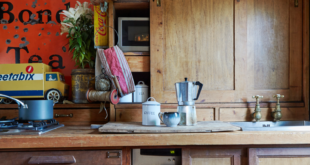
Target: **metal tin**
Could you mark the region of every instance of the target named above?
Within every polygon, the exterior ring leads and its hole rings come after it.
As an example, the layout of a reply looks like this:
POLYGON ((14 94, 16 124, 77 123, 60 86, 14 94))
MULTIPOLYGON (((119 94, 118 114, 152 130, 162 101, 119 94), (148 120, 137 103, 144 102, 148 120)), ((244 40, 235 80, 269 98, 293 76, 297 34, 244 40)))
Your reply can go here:
POLYGON ((72 101, 75 103, 89 103, 87 100, 86 96, 86 92, 87 92, 89 88, 95 88, 95 70, 93 69, 74 69, 71 74, 72 76, 72 101))
POLYGON ((94 42, 95 48, 107 48, 109 47, 108 36, 108 16, 107 18, 108 12, 101 12, 100 7, 100 5, 96 5, 98 6, 94 6, 94 32, 95 38, 94 42))
POLYGON ((156 101, 153 97, 149 97, 146 102, 142 103, 142 125, 151 125, 160 126, 160 120, 158 116, 158 115, 160 112, 160 103, 156 102, 156 101), (155 100, 153 101, 148 101, 153 98, 155 100))
POLYGON ((139 81, 137 85, 135 87, 134 98, 134 102, 141 102, 139 103, 147 101, 148 97, 149 86, 145 85, 144 81, 139 81))

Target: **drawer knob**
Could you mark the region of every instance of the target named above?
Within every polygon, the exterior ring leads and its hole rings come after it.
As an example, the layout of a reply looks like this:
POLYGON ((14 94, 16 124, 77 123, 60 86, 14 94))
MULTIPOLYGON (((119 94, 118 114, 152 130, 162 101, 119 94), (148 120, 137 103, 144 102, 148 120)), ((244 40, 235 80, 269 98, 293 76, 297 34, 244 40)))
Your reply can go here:
POLYGON ((31 158, 28 163, 29 164, 71 164, 76 163, 76 158, 75 160, 74 156, 70 155, 66 155, 62 156, 35 156, 31 157, 31 158))
POLYGON ((66 115, 64 114, 55 114, 55 116, 56 118, 61 117, 68 117, 72 118, 73 116, 73 114, 71 113, 66 115))

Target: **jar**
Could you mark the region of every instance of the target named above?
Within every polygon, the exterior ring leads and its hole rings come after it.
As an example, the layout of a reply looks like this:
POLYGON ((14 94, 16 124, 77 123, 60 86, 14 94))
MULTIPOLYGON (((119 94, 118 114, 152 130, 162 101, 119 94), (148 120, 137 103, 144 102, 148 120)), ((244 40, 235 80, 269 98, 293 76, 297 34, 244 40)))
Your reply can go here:
POLYGON ((147 85, 145 85, 144 81, 139 81, 137 85, 135 87, 134 98, 134 102, 142 103, 143 102, 147 101, 149 88, 147 85))
POLYGON ((122 103, 132 103, 132 93, 131 93, 127 95, 126 95, 122 97, 121 97, 119 102, 122 103))
POLYGON ((142 125, 147 125, 160 126, 160 120, 158 116, 158 115, 160 112, 160 108, 161 104, 157 102, 156 101, 153 97, 149 97, 146 102, 142 103, 142 125), (154 101, 148 101, 152 99, 154 99, 154 101))

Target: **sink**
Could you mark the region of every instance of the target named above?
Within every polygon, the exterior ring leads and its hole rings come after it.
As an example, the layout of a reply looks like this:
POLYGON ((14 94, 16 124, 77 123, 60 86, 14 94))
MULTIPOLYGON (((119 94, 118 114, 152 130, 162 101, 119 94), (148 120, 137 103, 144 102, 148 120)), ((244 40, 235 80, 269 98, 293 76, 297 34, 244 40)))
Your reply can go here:
POLYGON ((242 131, 310 131, 310 121, 279 121, 275 122, 271 121, 261 121, 259 122, 229 122, 233 125, 238 126, 242 128, 242 131))

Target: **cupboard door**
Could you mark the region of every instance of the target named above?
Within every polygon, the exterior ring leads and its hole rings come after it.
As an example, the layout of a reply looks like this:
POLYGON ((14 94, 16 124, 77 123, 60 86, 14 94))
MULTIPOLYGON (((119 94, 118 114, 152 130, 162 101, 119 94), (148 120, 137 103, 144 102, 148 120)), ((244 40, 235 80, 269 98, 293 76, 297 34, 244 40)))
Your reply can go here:
POLYGON ((48 164, 49 161, 51 165, 52 164, 62 164, 67 163, 65 164, 84 165, 122 165, 122 150, 85 150, 83 151, 46 151, 24 152, 0 152, 1 165, 17 165, 40 164, 48 164))
POLYGON ((241 165, 241 150, 236 149, 232 150, 226 149, 220 150, 222 149, 207 149, 197 148, 199 149, 191 148, 184 148, 186 149, 182 149, 182 164, 185 165, 206 165, 210 164, 215 165, 241 165))
POLYGON ((150 1, 150 17, 151 27, 150 31, 151 37, 151 94, 158 101, 165 103, 177 103, 174 83, 184 81, 185 76, 190 81, 198 81, 203 82, 204 86, 200 96, 199 102, 208 101, 227 100, 226 95, 231 95, 234 89, 234 0, 172 0, 161 1, 161 6, 157 6, 156 2, 150 1))
POLYGON ((300 0, 298 7, 294 7, 294 0, 247 0, 247 74, 247 91, 248 89, 247 99, 251 100, 252 95, 264 95, 263 101, 275 100, 271 97, 278 93, 286 95, 281 101, 302 101, 302 29, 302 1, 300 0))
POLYGON ((294 164, 303 165, 309 165, 310 163, 310 148, 250 148, 249 151, 249 165, 296 165, 294 164))
POLYGON ((255 94, 264 95, 263 101, 275 101, 271 96, 278 93, 286 95, 281 101, 302 101, 302 2, 300 1, 298 7, 294 7, 294 2, 290 0, 191 0, 185 1, 180 0, 162 1, 159 7, 156 2, 150 1, 151 43, 151 95, 162 103, 177 103, 174 83, 184 81, 185 76, 191 81, 201 81, 204 85, 198 103, 211 102, 244 102, 255 101, 250 97, 255 94))

